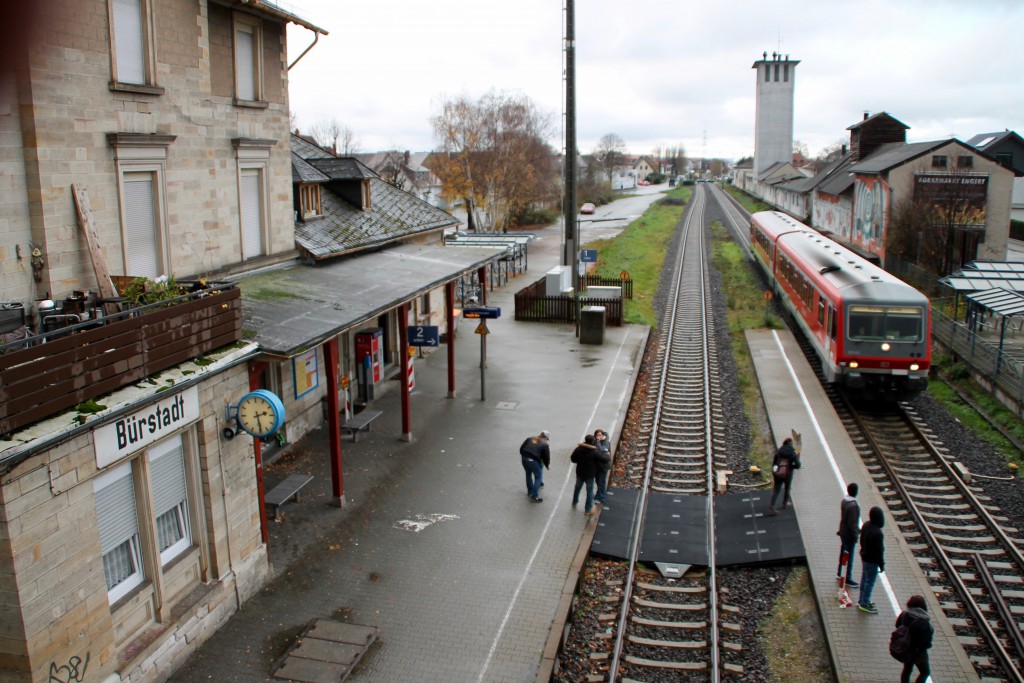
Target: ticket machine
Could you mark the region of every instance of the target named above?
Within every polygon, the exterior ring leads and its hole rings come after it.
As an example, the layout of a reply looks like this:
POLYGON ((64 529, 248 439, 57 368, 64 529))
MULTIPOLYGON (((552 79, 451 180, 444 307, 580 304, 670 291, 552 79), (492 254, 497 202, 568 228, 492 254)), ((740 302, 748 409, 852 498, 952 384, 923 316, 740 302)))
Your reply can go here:
POLYGON ((361 330, 355 334, 356 358, 358 363, 359 397, 362 402, 370 401, 374 396, 374 387, 383 380, 383 332, 380 327, 361 330))

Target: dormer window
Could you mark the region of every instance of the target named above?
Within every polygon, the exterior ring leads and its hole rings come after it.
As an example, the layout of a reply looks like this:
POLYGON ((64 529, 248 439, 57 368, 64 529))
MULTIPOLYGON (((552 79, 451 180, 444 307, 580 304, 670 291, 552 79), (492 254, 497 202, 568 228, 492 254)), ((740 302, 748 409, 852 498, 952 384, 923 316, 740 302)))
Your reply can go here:
POLYGON ((319 184, 304 184, 299 186, 300 213, 303 220, 320 217, 323 216, 321 202, 321 189, 319 184))

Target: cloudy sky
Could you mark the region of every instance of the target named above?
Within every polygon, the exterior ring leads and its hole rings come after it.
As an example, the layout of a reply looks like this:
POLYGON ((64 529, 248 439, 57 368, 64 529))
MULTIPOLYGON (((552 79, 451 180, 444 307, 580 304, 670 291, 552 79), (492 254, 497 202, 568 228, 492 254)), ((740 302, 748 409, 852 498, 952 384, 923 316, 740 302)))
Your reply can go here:
MULTIPOLYGON (((779 51, 797 60, 794 137, 815 154, 828 145, 848 138, 847 127, 862 119, 864 112, 886 111, 909 126, 908 141, 923 141, 1010 129, 1024 135, 1024 53, 1016 42, 1024 20, 1024 2, 1017 0, 868 0, 852 3, 824 0, 787 0, 723 2, 576 0, 577 129, 579 151, 589 153, 605 133, 618 133, 632 153, 647 153, 657 146, 684 145, 687 155, 734 159, 753 154, 755 75, 751 65, 765 52, 779 51)), ((563 148, 563 2, 559 0, 394 0, 376 3, 347 0, 299 0, 277 3, 330 32, 290 71, 291 104, 300 129, 333 119, 352 129, 362 152, 393 148, 427 152, 435 146, 429 120, 445 99, 464 94, 474 99, 493 89, 526 95, 553 119, 552 146, 563 148)), ((289 27, 289 60, 294 60, 313 40, 309 30, 289 27)))

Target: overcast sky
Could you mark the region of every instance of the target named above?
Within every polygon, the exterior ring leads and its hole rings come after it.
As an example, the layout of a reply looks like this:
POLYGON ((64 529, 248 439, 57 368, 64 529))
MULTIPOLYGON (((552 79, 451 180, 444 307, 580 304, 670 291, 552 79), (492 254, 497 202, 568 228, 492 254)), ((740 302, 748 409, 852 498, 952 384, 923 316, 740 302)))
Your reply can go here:
MULTIPOLYGON (((755 75, 752 65, 765 52, 779 51, 801 62, 796 69, 794 138, 806 144, 812 155, 849 136, 846 128, 863 118, 863 112, 885 111, 909 126, 908 142, 923 141, 1010 129, 1024 135, 1024 53, 1017 40, 1024 23, 1024 3, 1019 0, 866 0, 856 3, 827 0, 773 0, 765 2, 575 0, 578 150, 589 154, 603 134, 618 133, 633 154, 649 153, 655 146, 684 145, 687 155, 735 159, 753 154, 755 75)), ((436 146, 429 120, 446 98, 464 94, 476 99, 491 89, 524 94, 553 118, 552 146, 563 149, 563 53, 564 13, 562 0, 393 0, 378 3, 349 0, 302 0, 277 3, 329 32, 290 72, 291 106, 301 130, 332 118, 352 129, 362 152, 391 148, 426 152, 436 146)), ((294 25, 289 28, 289 62, 312 42, 312 33, 294 25)))

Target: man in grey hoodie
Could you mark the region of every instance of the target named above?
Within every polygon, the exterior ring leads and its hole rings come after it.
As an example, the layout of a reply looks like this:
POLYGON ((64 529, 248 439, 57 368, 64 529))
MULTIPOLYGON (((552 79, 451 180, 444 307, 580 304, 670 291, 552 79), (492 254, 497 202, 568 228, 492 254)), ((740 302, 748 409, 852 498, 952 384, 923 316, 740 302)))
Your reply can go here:
POLYGON ((854 579, 854 551, 858 539, 860 523, 860 508, 856 498, 859 489, 858 484, 853 482, 847 485, 847 494, 842 500, 840 506, 841 517, 837 534, 841 540, 841 545, 839 563, 837 570, 837 580, 843 580, 843 554, 847 554, 845 586, 851 588, 860 586, 854 579))
POLYGON ((930 617, 927 611, 927 604, 924 597, 920 595, 915 595, 908 598, 907 609, 900 613, 896 621, 896 627, 907 624, 910 632, 910 648, 901 673, 901 683, 910 683, 910 677, 916 665, 918 671, 918 675, 914 683, 925 683, 930 674, 930 668, 928 651, 932 645, 934 629, 930 622, 930 617))

